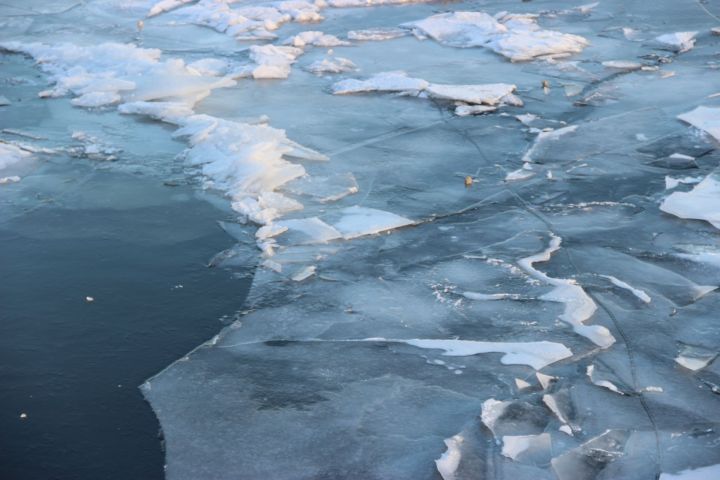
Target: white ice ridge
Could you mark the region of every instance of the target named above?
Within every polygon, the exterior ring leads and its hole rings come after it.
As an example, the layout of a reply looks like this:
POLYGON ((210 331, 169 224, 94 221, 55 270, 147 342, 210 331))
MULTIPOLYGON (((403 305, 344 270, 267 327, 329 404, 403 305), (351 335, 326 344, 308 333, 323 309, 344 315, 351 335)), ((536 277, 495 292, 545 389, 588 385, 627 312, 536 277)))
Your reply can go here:
POLYGON ((692 31, 686 32, 678 32, 662 35, 655 38, 655 40, 665 48, 671 50, 681 53, 691 50, 695 44, 695 37, 698 32, 692 31))
POLYGON ((193 2, 197 0, 160 0, 153 4, 147 13, 147 17, 152 17, 171 10, 179 7, 186 4, 193 2))
POLYGON ((350 40, 365 41, 379 41, 388 40, 401 37, 408 35, 408 30, 399 28, 390 27, 386 28, 374 28, 348 31, 347 36, 350 40))
POLYGON ((592 383, 598 386, 603 387, 607 389, 616 393, 623 394, 616 385, 609 381, 605 380, 597 380, 594 378, 595 370, 595 365, 588 365, 586 370, 586 374, 592 383))
POLYGON ((13 165, 19 164, 32 155, 30 153, 17 147, 17 146, 0 141, 0 170, 2 170, 13 165))
POLYGON ((437 469, 443 480, 456 480, 456 472, 462 456, 461 451, 461 446, 465 438, 460 434, 459 434, 444 440, 447 449, 440 458, 435 461, 437 469))
POLYGON ((378 73, 365 80, 347 79, 337 82, 332 87, 332 92, 337 95, 370 92, 388 92, 412 95, 425 95, 432 98, 459 102, 472 105, 484 105, 494 107, 504 104, 518 106, 523 105, 522 101, 513 93, 516 89, 515 85, 502 83, 488 84, 457 85, 435 84, 422 79, 410 77, 404 72, 400 71, 378 73))
POLYGON ((710 107, 700 106, 691 111, 680 115, 679 114, 678 118, 691 125, 706 132, 720 142, 720 107, 710 107))
POLYGON ((537 23, 535 15, 518 15, 501 12, 493 17, 483 12, 455 12, 434 15, 423 20, 402 25, 412 29, 416 35, 422 37, 426 36, 446 45, 457 47, 485 47, 514 61, 526 61, 541 57, 560 57, 581 52, 589 43, 586 39, 580 36, 541 29, 537 23))
POLYGON ((277 46, 268 44, 263 46, 254 45, 250 47, 250 59, 257 65, 250 68, 250 72, 253 78, 258 79, 284 79, 288 77, 291 70, 291 66, 304 51, 300 48, 289 46, 277 46))
POLYGON ((71 101, 75 106, 94 107, 136 101, 165 100, 191 105, 210 94, 213 89, 235 85, 235 81, 229 78, 205 77, 195 70, 187 67, 181 59, 161 60, 161 51, 157 49, 144 49, 131 44, 109 43, 87 46, 79 46, 67 43, 52 45, 33 43, 6 42, 0 44, 0 48, 29 55, 35 59, 42 70, 47 73, 55 84, 52 90, 41 92, 41 96, 57 97, 71 93, 77 97, 71 101))
POLYGON ((625 282, 620 280, 614 276, 606 275, 599 275, 602 277, 606 278, 613 284, 618 287, 629 291, 639 299, 645 303, 651 303, 651 298, 644 290, 635 288, 625 282))
POLYGON ((189 23, 208 27, 239 39, 273 39, 277 37, 273 32, 286 23, 291 22, 305 23, 322 21, 323 17, 319 14, 321 7, 319 2, 313 3, 302 0, 293 0, 252 4, 244 4, 236 8, 230 6, 231 1, 201 0, 192 5, 177 9, 167 14, 169 19, 178 23, 189 23))
POLYGON ((545 341, 527 342, 492 342, 465 340, 421 339, 398 339, 370 338, 363 341, 379 341, 393 343, 402 343, 420 348, 444 350, 443 356, 470 356, 485 353, 503 353, 501 363, 508 365, 527 365, 538 371, 548 365, 572 356, 572 352, 563 344, 545 341))
POLYGON ((690 192, 675 192, 665 198, 660 207, 662 211, 684 219, 706 220, 716 228, 720 229, 720 173, 714 172, 709 175, 698 184, 690 192))
POLYGON ((659 479, 660 480, 708 480, 720 478, 720 464, 717 464, 698 468, 683 470, 674 474, 670 473, 661 473, 659 479))
POLYGON ((342 40, 333 35, 325 34, 320 31, 306 31, 295 35, 287 39, 283 42, 285 45, 289 45, 301 48, 307 46, 330 47, 350 45, 350 42, 342 40))
POLYGON ((550 244, 547 249, 534 255, 520 259, 517 264, 529 275, 554 287, 551 291, 538 298, 542 300, 565 303, 565 311, 559 318, 573 327, 575 332, 587 338, 600 347, 606 348, 614 343, 615 339, 608 329, 599 325, 585 325, 584 322, 590 319, 597 309, 596 304, 584 290, 572 279, 553 278, 537 270, 533 263, 549 261, 553 253, 559 250, 562 239, 551 232, 550 244))

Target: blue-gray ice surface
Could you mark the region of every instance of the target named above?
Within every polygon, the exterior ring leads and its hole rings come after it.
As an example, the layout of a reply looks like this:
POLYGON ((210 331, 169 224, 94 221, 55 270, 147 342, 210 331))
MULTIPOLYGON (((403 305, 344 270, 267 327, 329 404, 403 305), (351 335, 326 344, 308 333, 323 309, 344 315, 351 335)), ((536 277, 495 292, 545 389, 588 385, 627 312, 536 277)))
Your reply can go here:
POLYGON ((2 60, 11 66, 0 85, 0 113, 17 115, 18 126, 1 131, 0 184, 4 202, 28 209, 21 185, 33 181, 34 168, 61 153, 97 163, 98 168, 148 171, 171 180, 189 182, 215 201, 223 227, 241 246, 218 254, 209 263, 231 269, 257 263, 251 294, 236 322, 141 385, 164 430, 168 479, 560 479, 720 479, 720 294, 720 6, 709 1, 665 0, 652 5, 636 0, 429 3, 400 0, 275 1, 98 0, 87 2, 29 2, 0 6, 2 60), (33 87, 41 98, 26 107, 13 102, 12 89, 33 87), (112 143, 112 122, 131 125, 132 138, 112 143), (49 121, 33 122, 44 102, 54 110, 49 121), (84 116, 95 115, 108 124, 96 129, 84 116), (66 119, 88 128, 67 133, 66 119), (30 61, 34 61, 43 77, 33 76, 30 61))

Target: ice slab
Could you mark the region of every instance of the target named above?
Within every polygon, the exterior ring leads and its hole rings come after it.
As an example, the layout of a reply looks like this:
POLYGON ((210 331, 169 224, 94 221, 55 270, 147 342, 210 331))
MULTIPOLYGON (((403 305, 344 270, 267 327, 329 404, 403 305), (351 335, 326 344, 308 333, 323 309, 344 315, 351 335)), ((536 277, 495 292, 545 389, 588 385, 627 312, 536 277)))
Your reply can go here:
POLYGON ((578 35, 566 34, 550 30, 543 30, 537 23, 535 16, 527 15, 499 14, 495 17, 483 12, 453 12, 435 15, 420 21, 404 24, 421 34, 428 36, 441 43, 457 47, 482 47, 490 49, 506 57, 512 61, 527 61, 539 57, 564 56, 582 51, 588 44, 586 39, 578 35))
POLYGON ((341 211, 342 218, 334 224, 334 228, 338 230, 345 239, 351 239, 366 235, 375 234, 414 224, 412 220, 403 217, 389 212, 376 209, 358 206, 352 206, 341 211))
POLYGON ((707 132, 718 141, 720 141, 720 108, 716 107, 710 107, 700 106, 691 111, 680 115, 679 114, 678 118, 692 125, 697 128, 707 132))
POLYGON ((689 192, 674 192, 664 200, 660 206, 660 210, 684 219, 690 219, 705 220, 711 224, 716 228, 720 229, 720 180, 718 172, 708 176, 699 183, 689 192))

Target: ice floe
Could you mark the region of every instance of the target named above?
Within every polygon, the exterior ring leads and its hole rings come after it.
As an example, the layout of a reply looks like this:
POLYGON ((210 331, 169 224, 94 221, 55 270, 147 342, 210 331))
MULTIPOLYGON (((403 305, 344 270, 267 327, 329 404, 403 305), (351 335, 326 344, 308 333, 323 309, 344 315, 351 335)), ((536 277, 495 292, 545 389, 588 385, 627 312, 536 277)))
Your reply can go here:
POLYGON ((440 458, 435 461, 437 470, 440 474, 443 480, 455 480, 456 478, 455 473, 460 463, 462 455, 461 448, 464 438, 459 434, 444 440, 447 449, 440 458))
POLYGON ((347 34, 348 39, 359 41, 381 41, 388 40, 405 36, 409 34, 407 29, 389 27, 387 28, 375 28, 349 31, 347 34))
POLYGON ((539 57, 559 57, 581 52, 588 44, 587 40, 580 36, 542 29, 537 23, 536 17, 529 15, 515 15, 502 12, 494 17, 482 12, 454 12, 434 15, 423 20, 405 24, 404 25, 420 35, 429 37, 441 43, 456 47, 485 47, 514 61, 527 61, 539 57))
POLYGON ((516 85, 501 83, 489 84, 453 85, 431 83, 422 79, 410 77, 404 72, 400 71, 379 73, 365 80, 347 79, 336 82, 332 87, 333 94, 339 95, 372 92, 385 92, 428 97, 439 100, 458 102, 454 112, 458 115, 463 116, 490 112, 502 105, 523 106, 522 100, 515 95, 516 85))
POLYGON ((14 165, 21 163, 30 157, 31 153, 16 146, 5 142, 0 142, 0 171, 14 165))

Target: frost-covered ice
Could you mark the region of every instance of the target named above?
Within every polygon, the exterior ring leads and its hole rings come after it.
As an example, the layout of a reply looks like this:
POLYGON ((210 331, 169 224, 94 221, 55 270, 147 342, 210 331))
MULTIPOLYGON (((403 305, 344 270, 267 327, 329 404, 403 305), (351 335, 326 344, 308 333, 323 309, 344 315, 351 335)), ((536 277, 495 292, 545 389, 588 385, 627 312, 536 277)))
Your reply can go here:
POLYGON ((370 29, 352 30, 347 33, 347 37, 351 40, 362 41, 379 41, 388 40, 401 37, 408 35, 408 31, 406 29, 396 28, 372 28, 370 29))
POLYGON ((30 152, 26 151, 11 144, 0 142, 0 170, 6 169, 11 166, 21 163, 31 156, 30 152))

